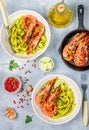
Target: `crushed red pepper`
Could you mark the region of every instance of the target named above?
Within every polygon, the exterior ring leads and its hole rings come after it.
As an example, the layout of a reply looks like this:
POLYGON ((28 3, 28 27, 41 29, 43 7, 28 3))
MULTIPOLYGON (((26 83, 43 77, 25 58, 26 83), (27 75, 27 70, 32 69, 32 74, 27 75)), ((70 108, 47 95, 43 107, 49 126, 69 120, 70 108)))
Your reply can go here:
POLYGON ((19 80, 17 78, 13 77, 9 77, 5 80, 4 85, 5 89, 9 92, 14 92, 19 88, 20 84, 19 80))

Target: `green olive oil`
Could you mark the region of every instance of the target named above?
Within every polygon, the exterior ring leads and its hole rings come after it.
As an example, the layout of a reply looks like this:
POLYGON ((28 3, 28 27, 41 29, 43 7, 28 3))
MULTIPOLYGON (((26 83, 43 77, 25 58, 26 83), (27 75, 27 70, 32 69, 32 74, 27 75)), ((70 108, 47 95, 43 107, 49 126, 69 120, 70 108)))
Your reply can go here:
POLYGON ((48 19, 49 23, 58 28, 63 28, 67 26, 71 23, 73 15, 72 9, 67 5, 63 3, 59 3, 50 8, 48 15, 48 19))

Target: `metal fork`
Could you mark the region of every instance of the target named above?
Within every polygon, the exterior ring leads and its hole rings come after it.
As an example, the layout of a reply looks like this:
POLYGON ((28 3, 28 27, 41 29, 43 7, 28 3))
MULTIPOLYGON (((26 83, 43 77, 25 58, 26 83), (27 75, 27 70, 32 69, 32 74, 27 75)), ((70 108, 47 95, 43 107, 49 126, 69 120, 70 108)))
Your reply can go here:
POLYGON ((83 95, 82 106, 82 117, 83 123, 86 127, 88 124, 88 104, 86 92, 88 86, 87 83, 87 75, 86 74, 82 74, 81 77, 81 87, 83 91, 83 95))

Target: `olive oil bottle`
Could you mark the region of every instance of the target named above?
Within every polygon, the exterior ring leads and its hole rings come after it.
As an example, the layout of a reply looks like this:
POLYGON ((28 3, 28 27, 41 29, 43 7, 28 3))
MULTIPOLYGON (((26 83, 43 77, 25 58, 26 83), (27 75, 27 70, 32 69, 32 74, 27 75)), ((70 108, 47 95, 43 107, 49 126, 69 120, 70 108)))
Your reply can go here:
POLYGON ((59 3, 50 8, 50 9, 48 13, 48 19, 49 23, 58 28, 63 28, 67 26, 71 23, 73 15, 72 9, 66 4, 64 2, 60 2, 62 3, 59 3))

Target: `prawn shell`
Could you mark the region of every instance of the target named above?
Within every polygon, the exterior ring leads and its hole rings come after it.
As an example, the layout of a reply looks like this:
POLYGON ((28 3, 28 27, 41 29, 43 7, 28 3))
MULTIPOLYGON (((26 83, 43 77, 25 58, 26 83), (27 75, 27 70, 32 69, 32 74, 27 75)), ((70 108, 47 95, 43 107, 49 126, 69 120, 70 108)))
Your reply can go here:
POLYGON ((35 101, 37 105, 41 108, 43 107, 43 105, 47 99, 49 95, 51 89, 53 85, 57 79, 57 77, 53 79, 45 84, 45 87, 36 94, 35 101), (43 96, 43 95, 45 95, 44 99, 43 96))

